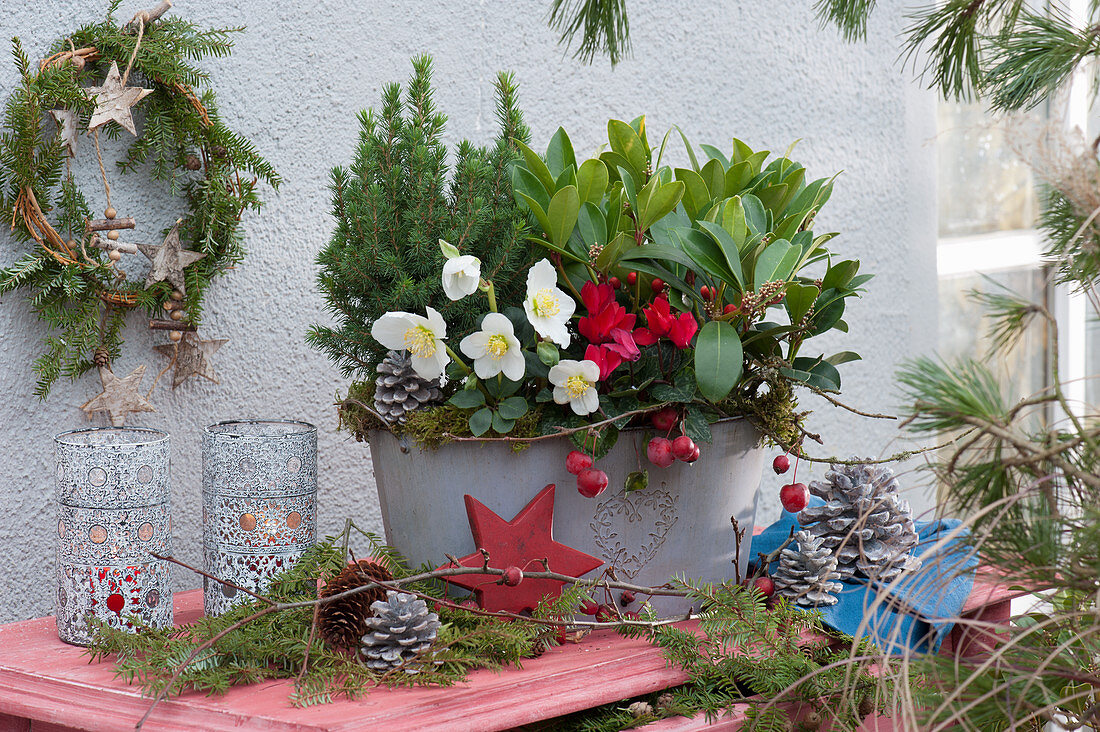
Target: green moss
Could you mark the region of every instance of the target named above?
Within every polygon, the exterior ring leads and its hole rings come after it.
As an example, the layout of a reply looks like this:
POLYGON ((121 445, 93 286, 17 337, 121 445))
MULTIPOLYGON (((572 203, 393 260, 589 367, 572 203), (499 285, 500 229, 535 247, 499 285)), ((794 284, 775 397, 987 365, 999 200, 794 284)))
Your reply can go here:
POLYGON ((722 411, 731 416, 743 416, 764 433, 765 443, 772 446, 781 446, 780 441, 787 446, 798 444, 803 436, 802 427, 803 421, 810 412, 797 410, 798 405, 791 383, 785 380, 778 380, 768 383, 768 391, 748 397, 738 394, 732 395, 721 404, 722 411))
MULTIPOLYGON (((388 429, 398 436, 407 435, 420 447, 434 449, 449 442, 455 437, 472 436, 468 422, 469 412, 450 405, 443 405, 426 408, 410 413, 405 424, 390 428, 365 406, 373 403, 374 384, 370 382, 355 382, 349 388, 347 396, 339 400, 339 425, 353 434, 358 441, 369 441, 369 431, 380 429, 388 429)), ((508 437, 538 437, 542 411, 541 405, 530 411, 516 422, 508 437)), ((511 445, 516 452, 526 449, 529 443, 515 442, 511 445)), ((501 437, 494 431, 490 431, 484 437, 501 437)))
POLYGON ((368 432, 377 429, 387 429, 386 425, 373 413, 363 406, 373 404, 373 398, 375 386, 373 382, 353 382, 349 388, 348 394, 343 398, 337 398, 339 423, 339 428, 350 431, 355 437, 357 441, 368 441, 368 432))

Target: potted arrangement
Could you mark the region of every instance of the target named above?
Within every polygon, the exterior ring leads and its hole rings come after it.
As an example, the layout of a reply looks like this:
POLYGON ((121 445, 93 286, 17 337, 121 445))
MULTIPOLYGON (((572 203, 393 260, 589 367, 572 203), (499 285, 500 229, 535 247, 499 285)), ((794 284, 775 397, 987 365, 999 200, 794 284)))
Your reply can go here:
POLYGON ((559 128, 543 155, 531 149, 510 76, 496 82, 500 131, 491 149, 460 143, 449 182, 440 138, 445 120, 431 104, 430 61, 421 57, 404 99, 396 84, 386 88, 381 114, 366 113, 355 165, 332 174, 337 231, 320 256, 320 283, 337 323, 314 328, 309 339, 359 379, 342 402, 342 422, 369 441, 388 542, 417 562, 440 562, 445 554, 473 549, 462 497, 468 493, 507 519, 519 512, 542 485, 556 483, 554 537, 602 560, 621 577, 656 585, 675 575, 714 580, 729 578, 735 558, 743 571, 751 553, 743 545, 738 558, 730 519, 751 528, 766 438, 790 448, 802 435, 793 386, 839 390, 839 365, 859 357, 850 351, 828 356, 811 351, 810 340, 833 329, 846 331, 845 306, 867 280, 857 261, 837 259, 827 245, 833 234, 815 235, 811 224, 832 191, 832 179, 806 181, 806 170, 786 154, 773 159, 735 139, 729 152, 703 144, 701 157, 680 132, 690 167, 674 168, 663 162, 673 132, 651 147, 644 118, 608 122, 608 147, 597 157, 578 161, 566 132, 559 128))

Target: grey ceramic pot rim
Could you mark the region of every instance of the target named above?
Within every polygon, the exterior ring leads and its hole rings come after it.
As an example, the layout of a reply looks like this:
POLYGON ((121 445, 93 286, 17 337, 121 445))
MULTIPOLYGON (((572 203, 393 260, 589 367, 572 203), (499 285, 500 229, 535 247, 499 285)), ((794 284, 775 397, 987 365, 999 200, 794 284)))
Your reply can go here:
POLYGON ((204 427, 204 433, 213 437, 223 438, 269 440, 304 436, 317 433, 317 429, 315 425, 303 421, 277 418, 249 418, 245 419, 225 420, 204 427), (277 434, 252 433, 239 428, 248 425, 268 425, 285 427, 287 431, 277 434))
POLYGON ((55 436, 55 442, 66 446, 96 448, 149 446, 168 441, 170 437, 169 433, 152 428, 134 427, 93 427, 66 431, 55 436), (95 442, 84 439, 93 435, 103 435, 112 433, 120 435, 133 435, 133 439, 125 441, 95 442))

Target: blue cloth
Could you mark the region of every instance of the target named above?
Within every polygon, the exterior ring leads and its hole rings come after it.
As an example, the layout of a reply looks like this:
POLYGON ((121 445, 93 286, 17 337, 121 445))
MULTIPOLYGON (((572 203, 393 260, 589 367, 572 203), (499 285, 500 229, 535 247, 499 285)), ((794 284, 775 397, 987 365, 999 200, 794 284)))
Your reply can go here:
MULTIPOLYGON (((817 608, 826 625, 854 637, 869 637, 882 652, 899 655, 907 651, 936 652, 954 624, 951 619, 959 615, 972 590, 978 556, 964 541, 968 531, 960 526, 960 520, 950 519, 915 523, 921 541, 912 552, 923 560, 921 568, 904 576, 898 581, 881 587, 857 578, 844 582, 835 605, 817 608)), ((786 540, 792 528, 800 530, 794 513, 784 512, 782 518, 752 539, 751 550, 754 557, 759 553, 769 554, 786 540)), ((822 499, 814 497, 811 505, 823 505, 822 499)))

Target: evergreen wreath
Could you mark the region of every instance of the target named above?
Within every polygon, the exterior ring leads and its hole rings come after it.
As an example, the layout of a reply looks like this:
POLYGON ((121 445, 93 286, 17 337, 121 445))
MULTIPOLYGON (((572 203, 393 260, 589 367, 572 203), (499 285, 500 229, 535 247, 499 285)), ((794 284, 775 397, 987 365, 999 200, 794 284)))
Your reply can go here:
POLYGON ((240 221, 244 210, 260 208, 257 185, 261 181, 277 189, 281 179, 250 141, 227 128, 219 116, 209 78, 195 63, 208 56, 223 57, 231 54, 231 34, 240 28, 201 30, 181 17, 160 18, 172 6, 169 0, 119 26, 113 18, 121 0, 111 0, 105 21, 87 25, 51 44, 50 55, 33 67, 18 38, 12 44, 20 80, 5 107, 0 142, 0 206, 16 240, 33 246, 0 274, 0 295, 23 288, 34 310, 52 331, 45 337, 45 351, 32 365, 38 376, 35 394, 43 399, 61 375, 73 380, 98 365, 107 391, 110 362, 119 355, 127 313, 140 309, 151 313, 150 328, 169 332, 172 344, 161 346, 177 367, 175 384, 181 380, 177 356, 197 374, 213 378, 208 363, 185 358, 185 347, 192 353, 218 341, 199 341, 193 334, 200 322, 203 295, 211 281, 244 258, 240 221), (143 128, 117 163, 118 172, 133 173, 147 168, 152 179, 164 182, 187 202, 187 212, 162 235, 164 246, 139 245, 154 267, 146 282, 129 280, 116 264, 124 253, 137 254, 139 246, 118 241, 119 231, 136 227, 134 217, 119 217, 111 204, 111 190, 100 147, 100 131, 110 140, 134 131, 131 107, 144 113, 143 128), (85 131, 95 145, 106 205, 103 220, 93 220, 88 199, 73 177, 72 162, 78 134, 85 131), (154 319, 162 308, 172 319, 154 319))

